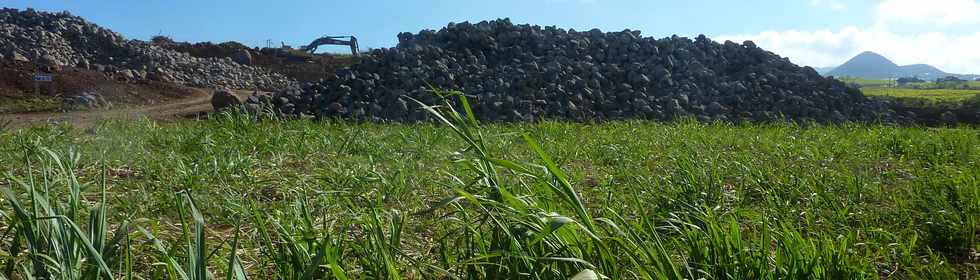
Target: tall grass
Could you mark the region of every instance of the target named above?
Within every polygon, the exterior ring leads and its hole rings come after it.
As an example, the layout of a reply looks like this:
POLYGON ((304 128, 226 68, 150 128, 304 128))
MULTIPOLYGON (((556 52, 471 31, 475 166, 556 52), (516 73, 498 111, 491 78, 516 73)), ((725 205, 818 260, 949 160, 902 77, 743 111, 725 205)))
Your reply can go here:
POLYGON ((122 259, 119 248, 126 235, 129 227, 124 223, 120 225, 112 239, 107 240, 108 225, 105 218, 106 211, 105 196, 105 181, 103 176, 100 184, 101 190, 100 200, 94 206, 87 208, 89 221, 85 231, 77 225, 75 221, 84 221, 81 191, 82 186, 75 175, 75 167, 78 161, 78 153, 70 153, 64 161, 49 149, 39 148, 37 153, 51 157, 39 170, 40 178, 35 178, 34 167, 30 158, 26 159, 27 183, 9 175, 15 185, 21 187, 29 203, 24 205, 16 193, 7 187, 0 190, 14 212, 7 221, 9 226, 6 230, 13 231, 13 242, 7 250, 12 259, 5 264, 4 273, 9 277, 18 271, 23 278, 34 279, 97 279, 105 277, 113 280, 113 273, 106 264, 122 259), (52 200, 53 192, 52 188, 64 188, 67 192, 67 202, 52 200), (22 253, 26 255, 18 259, 22 253))
POLYGON ((478 123, 461 92, 438 92, 446 99, 438 105, 419 104, 442 125, 257 122, 244 115, 230 114, 211 121, 162 126, 151 123, 109 124, 78 133, 67 127, 42 127, 0 135, 0 148, 19 158, 0 156, 0 163, 20 163, 8 168, 0 217, 0 275, 9 279, 607 279, 966 279, 978 277, 975 261, 978 244, 980 138, 975 130, 900 128, 867 126, 809 127, 793 124, 760 125, 677 123, 673 124, 621 123, 586 125, 551 123, 504 126, 478 123), (96 161, 86 164, 81 154, 97 154, 96 161))

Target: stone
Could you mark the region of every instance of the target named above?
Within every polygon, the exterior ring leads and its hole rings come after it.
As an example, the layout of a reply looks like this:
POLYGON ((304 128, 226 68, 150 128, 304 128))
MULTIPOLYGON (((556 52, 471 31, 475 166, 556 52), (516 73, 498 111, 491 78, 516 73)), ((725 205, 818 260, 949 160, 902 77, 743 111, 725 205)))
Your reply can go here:
POLYGON ((245 104, 245 110, 250 114, 254 115, 258 115, 263 113, 263 109, 261 105, 257 103, 249 103, 245 104))
POLYGON ((232 58, 233 61, 239 64, 246 65, 252 65, 253 61, 253 57, 251 53, 247 50, 242 49, 244 50, 240 50, 233 55, 232 58))
POLYGON ((170 83, 174 82, 174 78, 167 73, 162 71, 163 70, 155 70, 147 73, 146 77, 148 80, 162 82, 166 83, 170 83))
POLYGON ((212 107, 216 111, 220 111, 224 110, 238 106, 242 104, 241 100, 229 90, 218 90, 213 93, 211 100, 212 107))
POLYGON ((714 101, 709 104, 706 109, 707 112, 713 114, 718 114, 724 112, 725 109, 723 105, 716 101, 714 101))
POLYGON ((131 81, 136 80, 136 76, 133 71, 128 69, 125 69, 118 72, 118 73, 121 79, 123 79, 126 81, 131 81))
POLYGON ((41 65, 48 66, 52 66, 59 67, 63 65, 63 63, 52 55, 44 55, 40 57, 39 62, 41 65))
POLYGON ((947 112, 942 113, 940 117, 940 119, 943 123, 944 124, 950 126, 956 126, 958 122, 958 120, 956 114, 950 111, 945 111, 947 112))
POLYGON ((63 98, 63 108, 69 110, 82 110, 100 108, 108 107, 112 105, 104 99, 101 94, 94 92, 85 92, 67 97, 63 98))
POLYGON ((11 59, 14 61, 26 62, 30 62, 32 61, 22 54, 21 54, 18 52, 14 52, 10 55, 10 59, 11 59))

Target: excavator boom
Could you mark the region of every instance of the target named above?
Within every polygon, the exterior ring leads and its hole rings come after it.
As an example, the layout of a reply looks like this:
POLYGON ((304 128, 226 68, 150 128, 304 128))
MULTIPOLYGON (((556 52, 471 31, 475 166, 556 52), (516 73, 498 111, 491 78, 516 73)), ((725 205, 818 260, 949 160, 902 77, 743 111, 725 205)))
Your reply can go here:
POLYGON ((352 36, 325 36, 316 39, 308 45, 301 48, 304 51, 311 53, 315 52, 319 46, 326 45, 345 45, 351 47, 351 53, 354 57, 359 56, 359 52, 358 45, 356 37, 352 36), (349 38, 349 40, 340 40, 344 38, 349 38))

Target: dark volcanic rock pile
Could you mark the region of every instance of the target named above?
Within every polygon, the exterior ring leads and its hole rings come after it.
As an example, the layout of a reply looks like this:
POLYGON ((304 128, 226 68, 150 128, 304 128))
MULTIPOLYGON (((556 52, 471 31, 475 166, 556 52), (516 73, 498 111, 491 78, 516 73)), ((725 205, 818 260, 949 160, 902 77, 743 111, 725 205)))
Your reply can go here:
POLYGON ((68 13, 50 13, 31 10, 0 9, 0 59, 28 61, 56 68, 66 66, 96 69, 130 80, 148 79, 199 87, 228 87, 232 88, 278 90, 295 83, 281 75, 236 63, 229 59, 207 59, 193 57, 187 54, 164 49, 146 42, 135 40, 126 40, 120 35, 68 13))
POLYGON ((783 118, 821 121, 870 120, 890 117, 881 105, 866 99, 859 91, 835 80, 822 77, 813 68, 796 66, 788 60, 757 47, 752 42, 719 44, 703 36, 693 40, 677 37, 658 39, 640 36, 640 31, 629 31, 604 33, 598 30, 579 32, 552 27, 516 25, 505 19, 486 22, 450 24, 439 31, 424 30, 417 34, 401 33, 396 48, 375 50, 360 63, 320 83, 282 91, 271 97, 250 97, 251 108, 256 109, 262 103, 270 104, 284 115, 363 119, 418 120, 425 116, 407 96, 433 105, 438 99, 427 91, 428 85, 448 89, 458 89, 469 95, 476 114, 483 120, 521 121, 544 118, 583 120, 600 120, 634 118, 663 120, 684 116, 694 116, 701 120, 770 120, 783 118))

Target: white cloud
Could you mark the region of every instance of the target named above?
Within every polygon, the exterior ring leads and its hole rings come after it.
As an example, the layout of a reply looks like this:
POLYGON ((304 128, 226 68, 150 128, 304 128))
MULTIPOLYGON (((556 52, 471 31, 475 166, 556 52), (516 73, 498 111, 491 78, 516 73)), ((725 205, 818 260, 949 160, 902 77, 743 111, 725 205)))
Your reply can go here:
POLYGON ((861 51, 855 49, 854 46, 863 44, 864 32, 856 27, 848 27, 838 31, 823 30, 815 31, 799 31, 795 30, 783 31, 768 31, 757 34, 749 34, 720 36, 715 39, 721 41, 729 40, 739 42, 746 40, 752 40, 758 45, 777 54, 791 58, 795 63, 816 66, 826 66, 840 64, 840 58, 861 51))
POLYGON ((973 0, 933 0, 929 1, 915 0, 887 0, 877 6, 876 13, 878 25, 903 24, 934 25, 932 26, 946 27, 954 25, 975 24, 980 23, 980 3, 973 0))
POLYGON ((980 13, 980 4, 975 0, 938 0, 928 1, 902 0, 888 0, 880 3, 874 11, 875 23, 869 27, 850 26, 837 30, 826 30, 806 31, 790 30, 780 31, 772 30, 754 34, 725 35, 717 37, 718 41, 730 40, 734 41, 753 40, 757 45, 789 58, 798 64, 816 66, 837 66, 862 51, 873 51, 881 54, 901 65, 919 63, 931 64, 947 72, 960 73, 980 73, 980 30, 980 13), (950 29, 963 28, 969 32, 955 32, 950 29), (903 30, 917 30, 909 33, 903 30))

